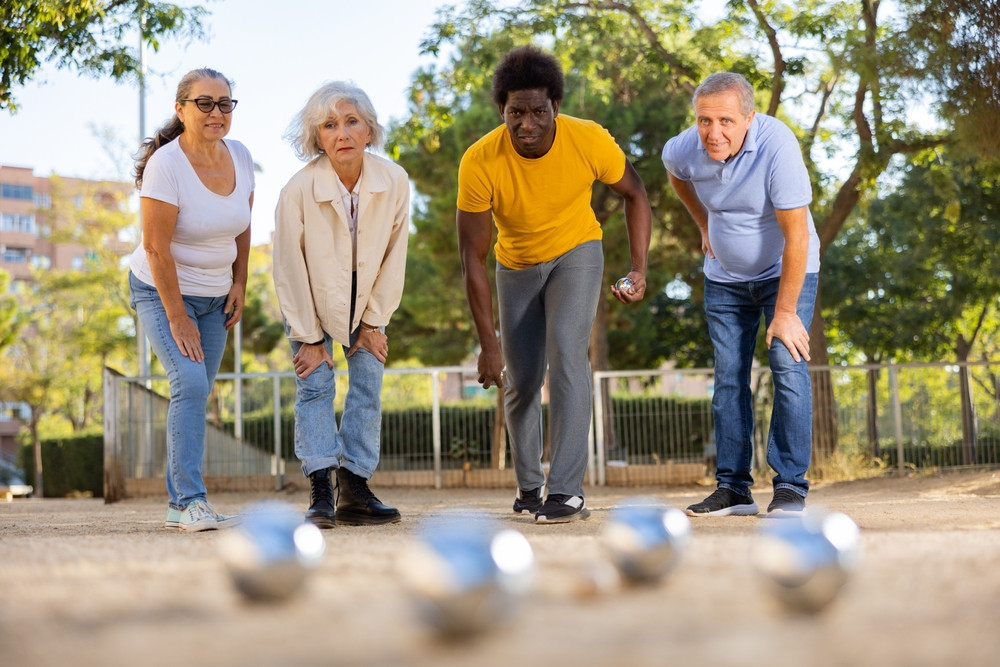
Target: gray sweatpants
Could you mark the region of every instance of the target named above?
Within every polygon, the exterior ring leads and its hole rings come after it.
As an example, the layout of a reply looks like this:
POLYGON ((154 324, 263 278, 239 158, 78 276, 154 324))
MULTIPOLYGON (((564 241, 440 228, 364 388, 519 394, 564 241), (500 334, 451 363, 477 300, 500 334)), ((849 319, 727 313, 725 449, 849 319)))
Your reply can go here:
POLYGON ((589 241, 549 262, 518 270, 497 265, 496 276, 501 344, 507 368, 505 412, 516 479, 520 489, 529 490, 541 487, 546 481, 541 462, 544 444, 542 429, 541 395, 547 364, 549 372, 550 467, 547 484, 549 493, 582 496, 587 463, 592 396, 589 357, 589 340, 601 291, 604 259, 601 241, 589 241))

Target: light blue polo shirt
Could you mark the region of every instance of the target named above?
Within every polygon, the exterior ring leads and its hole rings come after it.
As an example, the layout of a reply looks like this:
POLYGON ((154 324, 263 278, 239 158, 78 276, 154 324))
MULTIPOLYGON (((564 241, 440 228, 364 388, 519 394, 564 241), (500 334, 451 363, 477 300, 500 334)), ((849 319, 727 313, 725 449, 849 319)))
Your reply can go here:
MULTIPOLYGON (((808 206, 812 197, 810 181, 797 139, 784 122, 758 112, 752 121, 741 150, 724 163, 711 159, 701 143, 697 128, 693 126, 667 141, 662 152, 662 159, 667 171, 679 179, 691 182, 709 217, 709 240, 716 259, 705 257, 704 272, 708 279, 719 282, 745 282, 771 279, 780 276, 784 238, 774 210, 785 210, 808 206)), ((819 241, 812 216, 806 208, 810 238, 806 272, 819 272, 819 241)))

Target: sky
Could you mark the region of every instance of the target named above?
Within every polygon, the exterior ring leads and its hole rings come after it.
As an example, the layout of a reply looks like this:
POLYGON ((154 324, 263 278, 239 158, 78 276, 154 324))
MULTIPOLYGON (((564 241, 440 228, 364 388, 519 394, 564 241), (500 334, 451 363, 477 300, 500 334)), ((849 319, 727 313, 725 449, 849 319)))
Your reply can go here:
MULTIPOLYGON (((228 137, 245 143, 261 170, 257 175, 252 225, 252 244, 268 243, 273 227, 273 214, 280 189, 302 165, 282 136, 290 121, 312 92, 327 80, 351 80, 367 92, 384 127, 393 119, 402 119, 407 112, 406 94, 414 70, 433 59, 419 55, 419 44, 435 20, 438 7, 464 4, 464 0, 374 0, 364 3, 335 0, 174 0, 182 6, 201 5, 211 13, 202 21, 210 38, 203 41, 162 40, 159 52, 147 51, 145 136, 149 136, 171 116, 177 83, 186 71, 206 66, 219 70, 234 82, 233 97, 239 101, 228 137)), ((139 90, 137 84, 85 77, 77 72, 44 65, 29 84, 15 90, 18 113, 0 110, 0 164, 33 168, 35 176, 57 175, 93 179, 131 180, 131 154, 138 149, 140 134, 139 90)))

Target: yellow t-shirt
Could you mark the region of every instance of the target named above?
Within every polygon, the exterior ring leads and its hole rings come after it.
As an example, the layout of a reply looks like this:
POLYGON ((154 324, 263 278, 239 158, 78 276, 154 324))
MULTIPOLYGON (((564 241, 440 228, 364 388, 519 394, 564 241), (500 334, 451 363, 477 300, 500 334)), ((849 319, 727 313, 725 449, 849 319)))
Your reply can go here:
POLYGON ((595 122, 558 114, 555 119, 556 133, 553 145, 544 156, 533 159, 523 158, 515 150, 505 125, 501 125, 471 146, 464 155, 459 168, 457 207, 461 210, 473 213, 491 210, 498 232, 498 239, 494 249, 498 261, 507 268, 521 269, 552 260, 585 242, 602 239, 602 232, 591 205, 593 182, 599 180, 610 185, 618 182, 625 174, 625 156, 609 132, 595 122))

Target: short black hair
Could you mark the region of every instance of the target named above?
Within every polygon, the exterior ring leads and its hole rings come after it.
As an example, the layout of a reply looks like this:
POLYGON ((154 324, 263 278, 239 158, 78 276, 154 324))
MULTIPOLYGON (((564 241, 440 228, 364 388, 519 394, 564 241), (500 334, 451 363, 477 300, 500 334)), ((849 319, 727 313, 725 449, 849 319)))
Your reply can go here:
POLYGON ((552 102, 561 102, 564 92, 564 78, 562 70, 555 57, 533 46, 525 45, 514 49, 507 53, 494 71, 492 86, 493 101, 500 106, 505 106, 509 92, 545 88, 549 98, 552 102))

